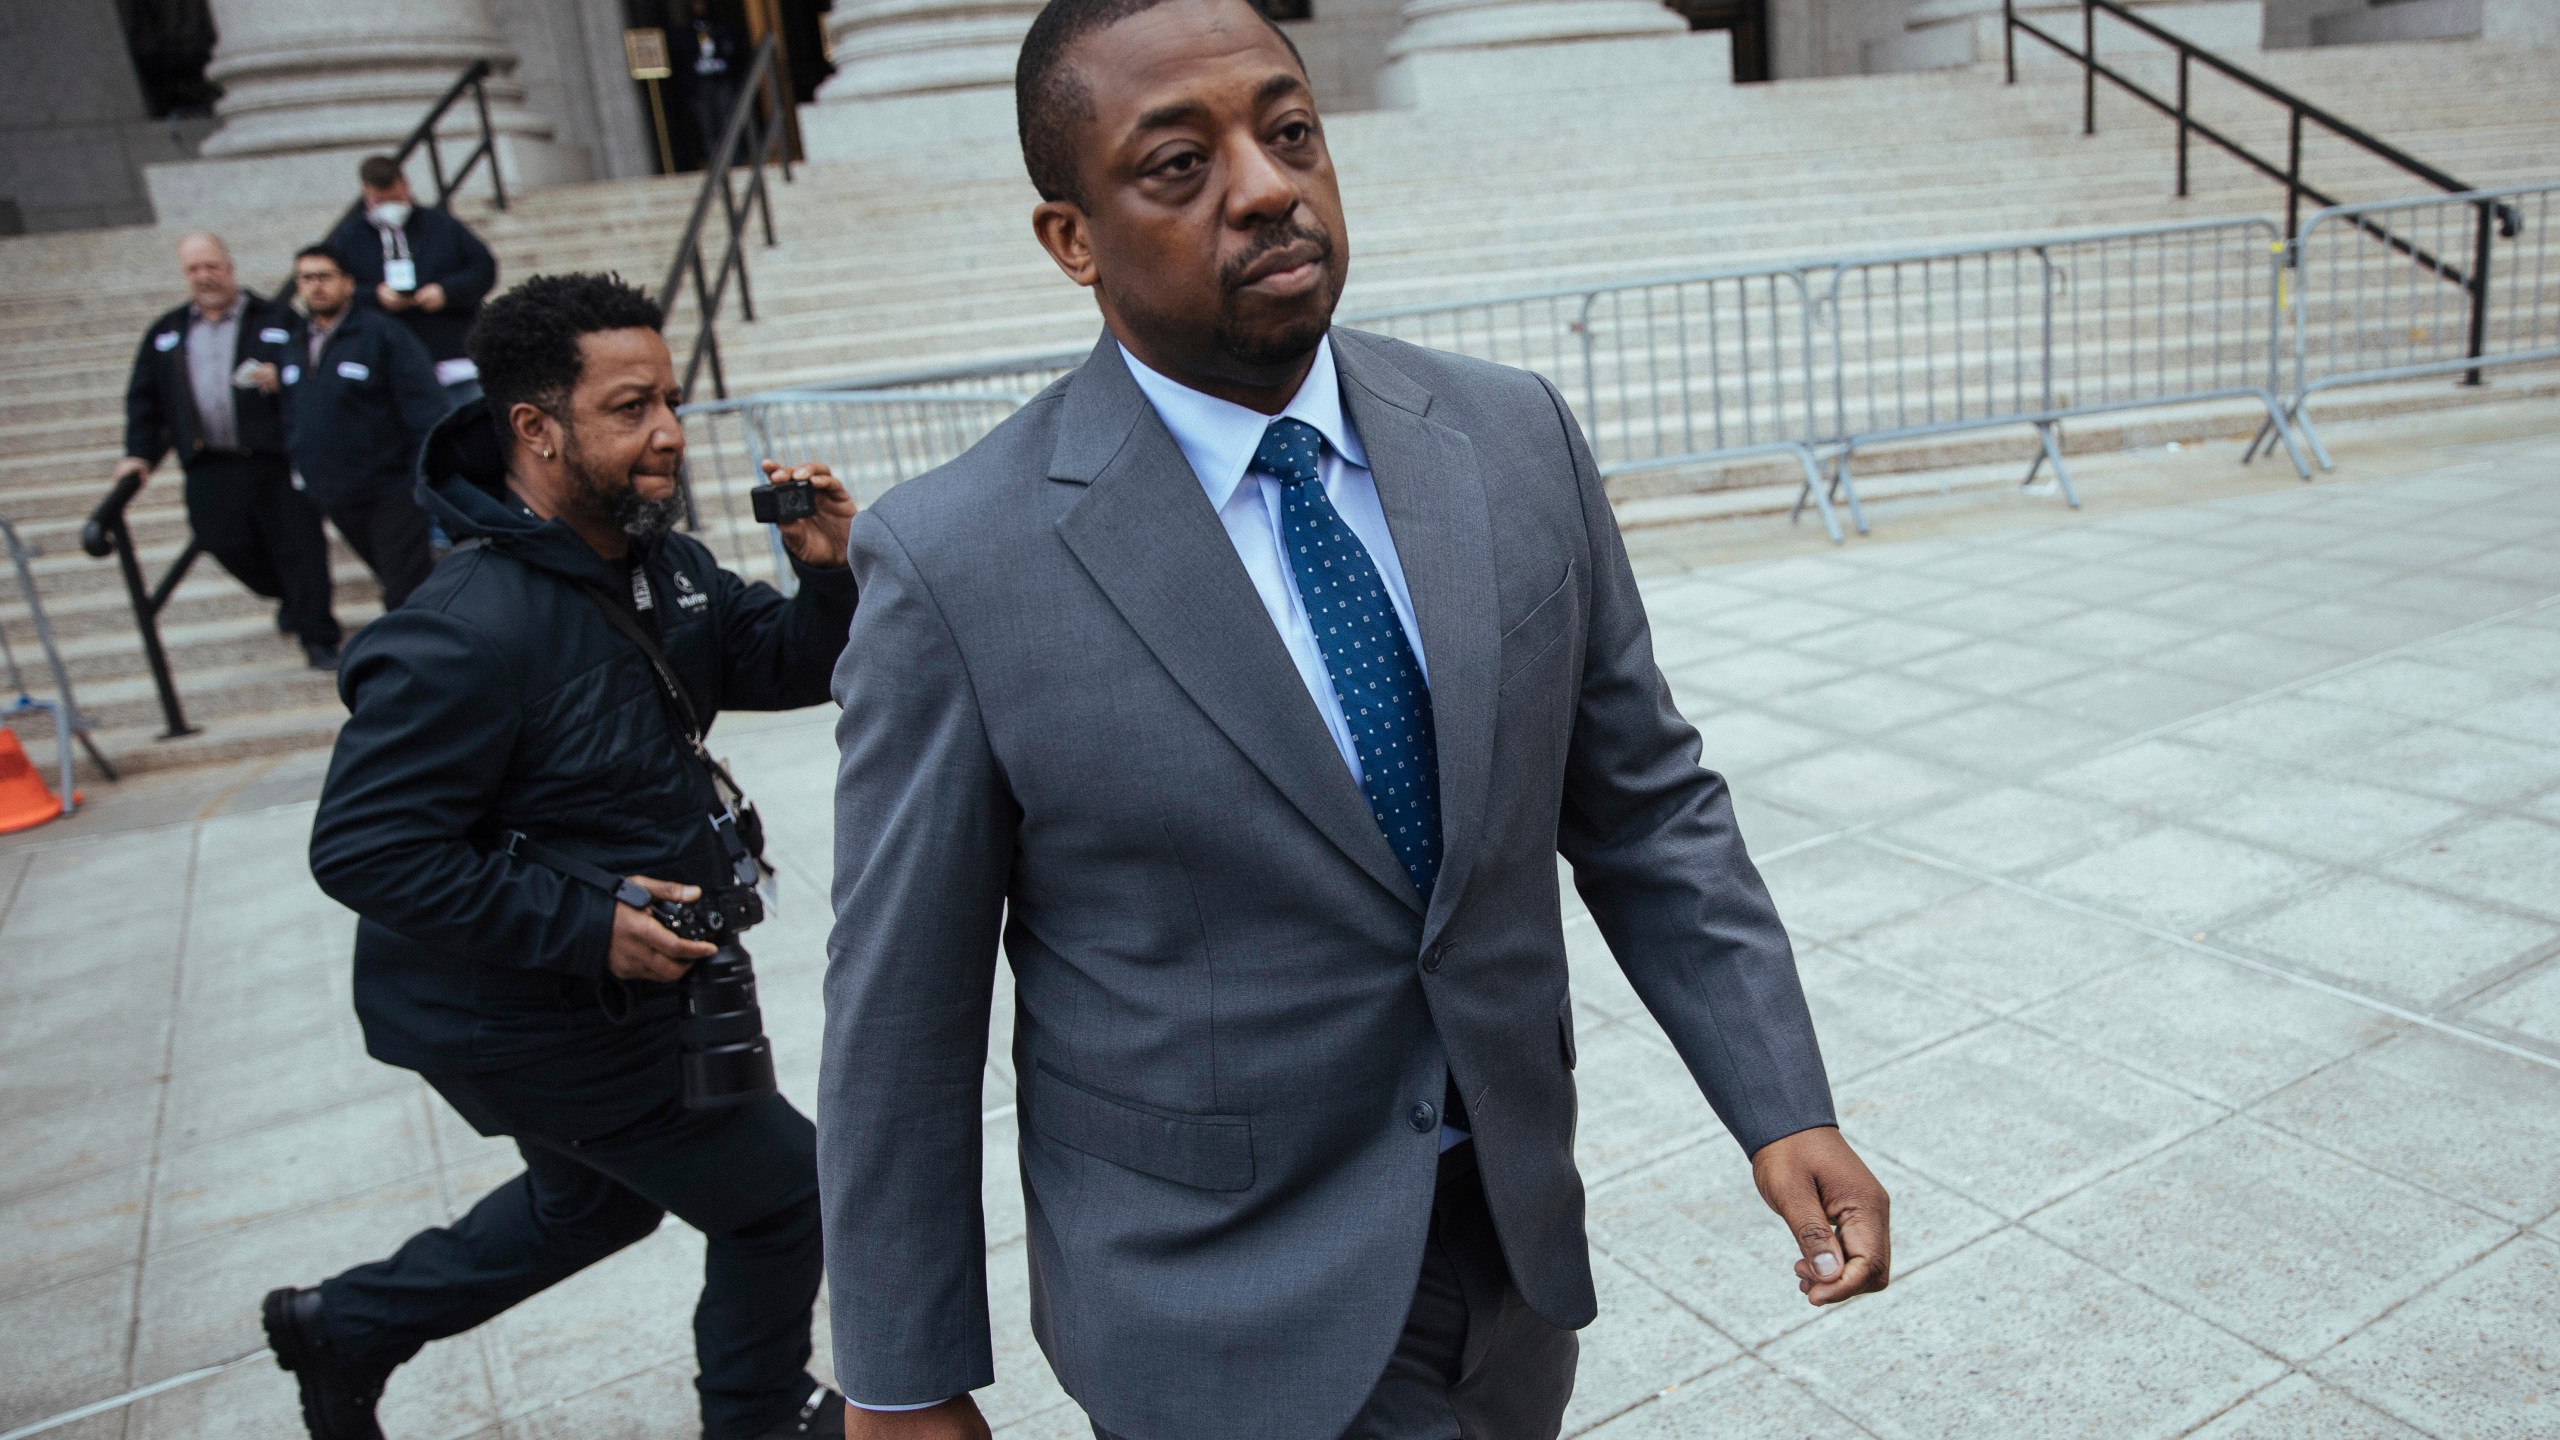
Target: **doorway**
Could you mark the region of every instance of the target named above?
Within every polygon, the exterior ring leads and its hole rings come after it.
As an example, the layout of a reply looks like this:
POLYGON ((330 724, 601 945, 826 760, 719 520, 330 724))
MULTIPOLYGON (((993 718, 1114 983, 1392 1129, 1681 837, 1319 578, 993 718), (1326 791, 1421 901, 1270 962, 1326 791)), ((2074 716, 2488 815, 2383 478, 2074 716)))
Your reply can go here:
POLYGON ((1692 31, 1724 30, 1730 34, 1733 79, 1736 83, 1755 83, 1770 79, 1770 56, 1767 0, 1666 0, 1667 5, 1686 19, 1692 31))

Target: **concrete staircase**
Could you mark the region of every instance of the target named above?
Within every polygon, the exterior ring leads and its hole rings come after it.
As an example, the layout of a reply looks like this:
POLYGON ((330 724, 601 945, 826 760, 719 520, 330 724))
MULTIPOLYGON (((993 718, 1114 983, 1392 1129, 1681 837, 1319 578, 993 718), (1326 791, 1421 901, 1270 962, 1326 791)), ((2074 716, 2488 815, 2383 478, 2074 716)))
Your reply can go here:
MULTIPOLYGON (((1530 93, 1470 111, 1367 112, 1329 121, 1350 214, 1354 308, 1463 299, 1733 264, 2187 217, 2282 213, 2279 189, 2199 147, 2192 199, 2170 200, 2169 128, 2128 99, 2101 95, 2101 134, 2079 138, 2077 73, 2030 56, 2014 89, 1983 69, 1775 84, 1530 93)), ((79 554, 76 535, 119 450, 121 388, 142 326, 177 299, 170 232, 138 229, 0 241, 0 509, 45 551, 37 571, 84 703, 111 753, 138 767, 326 742, 340 714, 331 689, 272 628, 265 607, 205 561, 163 618, 181 693, 202 736, 157 743, 158 714, 114 566, 79 554)), ((912 157, 894 164, 810 165, 775 195, 780 246, 752 254, 759 322, 722 328, 732 393, 1084 344, 1097 330, 1089 301, 1059 277, 1028 236, 1029 190, 1010 151, 912 157)), ((2560 166, 2560 96, 2548 83, 2550 55, 2455 43, 2292 52, 2252 58, 2271 78, 2482 185, 2552 177, 2560 166)), ((690 177, 536 191, 503 216, 466 203, 512 281, 544 269, 611 268, 654 285, 695 191, 690 177)), ((263 289, 338 211, 336 198, 230 233, 245 279, 263 289)), ((2406 178, 2339 147, 2314 142, 2310 171, 2327 188, 2358 199, 2416 193, 2406 178)), ((133 528, 155 575, 185 542, 173 466, 134 503, 133 528)), ((2280 154, 2283 117, 2272 106, 2199 80, 2198 114, 2280 154)), ((341 616, 353 625, 374 614, 372 581, 342 549, 338 569, 341 616)), ((2076 446, 2177 438, 2155 418, 2082 427, 2076 446)), ((2326 409, 2461 401, 2463 392, 2435 383, 2332 402, 2326 409)), ((1945 463, 2018 448, 2009 438, 1950 442, 1906 463, 1945 463)), ((0 601, 0 621, 25 651, 33 635, 13 592, 0 601)), ((2118 62, 2166 89, 2167 64, 2132 55, 2118 62)), ((2220 413, 2176 422, 2216 434, 2246 420, 2220 413)), ((672 336, 682 347, 693 322, 681 309, 672 336)))

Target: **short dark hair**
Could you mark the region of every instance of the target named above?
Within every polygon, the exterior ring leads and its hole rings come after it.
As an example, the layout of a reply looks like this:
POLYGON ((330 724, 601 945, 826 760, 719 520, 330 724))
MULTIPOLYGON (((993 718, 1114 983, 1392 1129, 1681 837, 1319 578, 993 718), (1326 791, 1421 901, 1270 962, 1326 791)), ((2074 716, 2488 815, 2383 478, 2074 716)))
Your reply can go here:
POLYGON ((313 244, 304 247, 295 253, 294 260, 297 270, 301 261, 308 259, 325 259, 343 273, 351 273, 336 251, 326 244, 313 244))
POLYGON ((503 435, 513 435, 505 419, 515 404, 529 403, 562 417, 567 398, 582 373, 581 336, 621 329, 661 330, 665 319, 660 305, 616 274, 566 273, 533 277, 484 304, 466 342, 491 414, 503 435))
POLYGON ((377 190, 388 189, 402 178, 403 171, 393 156, 386 154, 377 154, 366 157, 359 164, 359 176, 361 185, 377 190))
MULTIPOLYGON (((1091 88, 1066 63, 1066 52, 1079 39, 1160 5, 1167 0, 1049 0, 1030 26, 1019 52, 1015 81, 1018 136, 1029 177, 1043 200, 1084 204, 1075 142, 1080 124, 1096 116, 1091 88)), ((1283 43, 1303 73, 1305 63, 1293 41, 1255 0, 1244 0, 1283 43)))

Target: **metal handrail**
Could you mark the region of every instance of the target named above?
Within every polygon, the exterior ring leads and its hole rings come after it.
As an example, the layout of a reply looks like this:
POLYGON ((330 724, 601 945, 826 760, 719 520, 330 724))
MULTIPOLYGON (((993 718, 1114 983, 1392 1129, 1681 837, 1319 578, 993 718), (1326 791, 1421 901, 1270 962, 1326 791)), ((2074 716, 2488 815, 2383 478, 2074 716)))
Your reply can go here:
POLYGON ((145 582, 125 514, 130 503, 146 481, 142 474, 121 475, 85 522, 81 536, 81 548, 93 558, 116 556, 167 726, 160 739, 174 739, 198 732, 185 718, 158 628, 158 616, 203 550, 200 542, 191 535, 188 544, 155 586, 145 582))
MULTIPOLYGON (((2339 118, 2311 102, 2132 12, 2117 0, 2080 0, 2082 35, 2079 49, 2017 15, 2014 0, 2002 0, 2005 83, 2016 84, 2015 34, 2021 30, 2082 67, 2082 135, 2096 134, 2096 79, 2102 77, 2177 122, 2176 196, 2189 196, 2189 136, 2197 134, 2256 171, 2286 186, 2287 200, 2284 234, 2288 241, 2301 233, 2301 203, 2306 197, 2325 210, 2348 204, 2302 179, 2303 134, 2306 121, 2444 192, 2469 195, 2479 189, 2339 118), (2285 108, 2288 114, 2287 160, 2282 168, 2222 131, 2193 117, 2190 106, 2190 71, 2196 63, 2285 108), (2174 102, 2154 93, 2097 57, 2095 23, 2100 11, 2169 48, 2177 55, 2177 93, 2174 102)), ((2488 301, 2492 222, 2501 237, 2512 239, 2520 232, 2520 214, 2512 206, 2484 199, 2478 244, 2466 267, 2448 262, 2379 224, 2357 215, 2357 227, 2439 278, 2466 291, 2473 305, 2475 338, 2483 325, 2488 301)), ((2476 369, 2463 383, 2480 383, 2476 369)))
POLYGON ((47 661, 58 699, 47 701, 32 697, 5 632, 0 630, 0 659, 5 659, 10 685, 17 697, 0 712, 11 717, 34 709, 49 712, 54 726, 63 810, 67 814, 77 807, 71 744, 75 738, 108 781, 120 780, 119 772, 98 745, 91 726, 79 706, 72 682, 49 623, 31 563, 36 554, 6 517, 0 517, 0 542, 5 544, 35 635, 47 661))
POLYGON ((725 400, 727 393, 717 338, 717 322, 732 274, 737 278, 742 320, 753 322, 755 315, 742 238, 751 209, 760 216, 766 248, 777 245, 764 167, 777 162, 786 184, 792 180, 792 162, 782 125, 767 123, 760 105, 769 100, 777 120, 787 116, 789 99, 783 91, 777 64, 777 36, 769 34, 758 46, 746 80, 716 146, 706 160, 703 184, 658 294, 659 303, 671 312, 689 272, 699 318, 693 344, 680 378, 681 396, 689 402, 703 366, 708 362, 715 396, 725 400), (715 195, 719 200, 728 240, 713 277, 705 274, 703 233, 715 195), (743 197, 731 185, 731 170, 743 162, 750 175, 743 197))

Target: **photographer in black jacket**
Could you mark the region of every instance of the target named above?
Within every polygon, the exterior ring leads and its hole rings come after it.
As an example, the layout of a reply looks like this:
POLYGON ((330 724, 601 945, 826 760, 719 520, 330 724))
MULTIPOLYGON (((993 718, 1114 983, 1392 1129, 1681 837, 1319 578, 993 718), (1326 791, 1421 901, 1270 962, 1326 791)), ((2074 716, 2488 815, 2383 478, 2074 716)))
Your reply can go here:
POLYGON ((391 155, 368 156, 359 166, 361 201, 324 241, 357 280, 357 304, 396 316, 428 350, 451 404, 458 405, 482 393, 466 342, 475 317, 497 282, 497 262, 485 243, 446 208, 418 205, 406 178, 391 155))
POLYGON ((688 1106, 681 982, 715 947, 682 939, 642 905, 732 895, 743 866, 731 793, 693 738, 720 709, 805 707, 823 700, 856 600, 844 557, 853 501, 823 466, 791 472, 813 483, 816 513, 782 527, 801 585, 793 599, 724 571, 694 538, 674 532, 684 440, 660 307, 613 276, 535 278, 488 305, 472 342, 488 394, 438 425, 421 458, 421 491, 461 546, 400 609, 365 628, 349 646, 339 686, 349 709, 315 818, 310 861, 320 887, 358 913, 354 1001, 373 1056, 420 1073, 481 1133, 513 1137, 528 1168, 450 1227, 420 1232, 390 1258, 267 1297, 263 1320, 278 1362, 300 1379, 306 1425, 318 1440, 377 1440, 373 1409, 386 1377, 428 1341, 463 1331, 653 1231, 670 1210, 709 1238, 705 1285, 695 1321, 703 1429, 710 1438, 841 1434, 841 1400, 807 1375, 820 1248, 812 1124, 778 1095, 709 1109, 688 1106))
POLYGON ((417 457, 427 435, 449 408, 425 349, 395 321, 353 304, 354 280, 341 261, 323 245, 301 250, 295 261, 296 286, 307 314, 300 355, 282 368, 288 451, 310 502, 333 524, 380 581, 384 609, 397 609, 433 568, 428 518, 414 496, 417 457))

